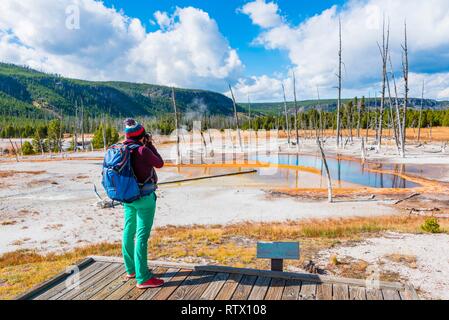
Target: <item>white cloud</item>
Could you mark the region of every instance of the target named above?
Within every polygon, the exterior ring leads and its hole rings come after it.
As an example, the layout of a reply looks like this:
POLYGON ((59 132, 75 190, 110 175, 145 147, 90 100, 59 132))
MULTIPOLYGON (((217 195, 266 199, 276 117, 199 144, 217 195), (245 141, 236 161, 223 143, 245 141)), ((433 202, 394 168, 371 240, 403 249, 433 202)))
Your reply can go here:
POLYGON ((179 8, 171 15, 165 12, 156 12, 154 16, 161 30, 147 33, 140 20, 128 17, 122 12, 107 7, 101 2, 93 0, 39 0, 1 0, 0 5, 0 60, 20 64, 26 64, 38 69, 84 79, 107 80, 124 80, 190 87, 210 88, 212 89, 223 88, 228 80, 236 79, 243 66, 235 49, 231 48, 227 40, 221 33, 215 21, 204 11, 191 7, 179 8), (70 5, 78 6, 80 13, 80 29, 70 29, 66 27, 66 8, 70 5))
POLYGON ((140 42, 137 46, 130 50, 128 72, 135 75, 141 80, 145 77, 152 79, 157 79, 159 83, 172 84, 182 84, 190 86, 200 84, 209 86, 214 82, 225 84, 225 80, 241 68, 242 64, 236 51, 230 48, 226 39, 220 34, 217 24, 211 20, 206 12, 190 7, 189 8, 177 9, 167 31, 159 31, 147 34, 144 40, 140 42), (149 75, 144 75, 143 70, 147 70, 149 75))
MULTIPOLYGON (((409 39, 411 76, 411 95, 420 96, 422 78, 427 82, 429 96, 442 99, 448 98, 449 61, 448 57, 449 41, 447 34, 449 27, 449 2, 445 0, 432 0, 428 1, 414 0, 352 0, 342 7, 333 6, 295 26, 284 22, 277 24, 265 24, 264 28, 254 42, 270 50, 282 50, 287 53, 297 75, 299 90, 303 99, 316 97, 316 86, 321 87, 323 97, 336 97, 336 75, 338 64, 338 18, 342 19, 344 74, 344 96, 367 94, 370 89, 372 95, 380 91, 381 62, 377 42, 381 40, 383 14, 391 19, 391 53, 396 72, 401 70, 401 44, 403 40, 404 19, 407 19, 409 39)), ((253 12, 247 10, 246 12, 255 24, 263 26, 253 12)), ((250 6, 263 7, 265 0, 258 0, 245 5, 250 6)), ((277 12, 278 20, 283 20, 279 13, 277 12)), ((247 89, 242 87, 243 92, 247 89)))
MULTIPOLYGON (((236 98, 240 101, 246 101, 248 95, 252 101, 270 101, 274 100, 279 101, 283 99, 282 92, 282 79, 278 79, 270 77, 264 75, 259 77, 254 76, 249 78, 242 78, 238 80, 237 84, 234 85, 233 89, 236 94, 236 98)), ((230 96, 229 91, 226 95, 230 96)))
POLYGON ((162 28, 160 29, 165 29, 170 26, 173 22, 172 20, 166 12, 156 11, 154 14, 154 16, 158 25, 162 28))
POLYGON ((250 16, 254 24, 255 24, 264 28, 268 28, 277 26, 281 24, 282 20, 278 13, 278 6, 276 3, 272 2, 267 3, 263 0, 255 0, 257 1, 247 3, 241 8, 241 12, 250 16))

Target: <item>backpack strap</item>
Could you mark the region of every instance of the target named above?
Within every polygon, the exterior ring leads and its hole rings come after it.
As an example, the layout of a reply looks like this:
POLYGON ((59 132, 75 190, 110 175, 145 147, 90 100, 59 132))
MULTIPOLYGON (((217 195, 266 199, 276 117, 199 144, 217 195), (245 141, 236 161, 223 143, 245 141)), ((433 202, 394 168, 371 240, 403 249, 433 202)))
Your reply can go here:
POLYGON ((124 145, 130 150, 135 150, 139 148, 140 147, 142 146, 138 144, 131 144, 129 145, 124 145))
POLYGON ((150 182, 154 184, 155 184, 153 180, 152 181, 153 175, 155 170, 153 166, 151 172, 151 173, 147 179, 141 184, 142 186, 150 182))
MULTIPOLYGON (((142 188, 149 183, 156 184, 152 180, 154 172, 154 167, 153 167, 150 175, 143 183, 139 183, 139 186, 142 188)), ((137 144, 130 144, 128 145, 124 145, 130 150, 135 150, 141 147, 141 145, 137 144)), ((133 174, 134 174, 134 170, 132 169, 133 174)), ((136 179, 137 181, 137 178, 136 179)))

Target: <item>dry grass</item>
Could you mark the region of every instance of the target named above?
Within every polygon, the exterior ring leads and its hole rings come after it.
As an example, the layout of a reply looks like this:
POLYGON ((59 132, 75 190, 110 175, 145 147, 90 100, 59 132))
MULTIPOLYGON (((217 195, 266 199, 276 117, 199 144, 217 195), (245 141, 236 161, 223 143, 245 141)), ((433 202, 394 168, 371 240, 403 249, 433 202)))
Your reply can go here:
MULTIPOLYGON (((421 142, 449 141, 449 127, 435 127, 431 129, 429 128, 421 128, 421 142)), ((418 129, 410 128, 406 128, 406 136, 409 142, 417 142, 418 129)), ((316 131, 314 130, 300 130, 299 134, 301 138, 302 137, 315 137, 316 131)), ((383 131, 383 137, 394 139, 394 134, 392 130, 387 129, 383 131)), ((325 130, 325 136, 336 136, 336 131, 328 129, 329 130, 325 130)), ((368 135, 370 138, 374 138, 376 135, 376 130, 369 130, 368 135)), ((280 131, 279 136, 283 138, 287 138, 287 133, 284 131, 280 131)), ((349 136, 349 130, 343 128, 342 132, 343 136, 349 136)), ((361 136, 366 137, 366 129, 361 130, 361 136)), ((357 130, 353 130, 353 136, 357 136, 357 130)), ((296 137, 295 132, 291 132, 292 136, 296 137)))
POLYGON ((416 256, 407 255, 396 253, 397 254, 392 254, 385 256, 386 259, 396 263, 403 264, 409 267, 414 269, 416 268, 417 258, 416 256))
POLYGON ((50 185, 58 185, 58 183, 56 181, 47 179, 34 179, 36 180, 32 180, 27 183, 27 186, 30 188, 41 186, 50 185))
POLYGON ((0 222, 0 225, 5 226, 9 226, 17 224, 17 221, 13 220, 8 220, 0 222))
POLYGON ((0 178, 6 178, 11 177, 18 174, 23 174, 36 175, 40 175, 46 173, 46 171, 18 171, 13 170, 9 171, 0 171, 0 178))
MULTIPOLYGON (((156 229, 151 238, 149 249, 149 258, 197 263, 203 263, 207 262, 239 267, 249 267, 265 269, 269 268, 269 261, 256 259, 256 243, 261 240, 268 241, 301 241, 301 261, 287 261, 287 267, 301 268, 304 263, 315 258, 318 251, 346 242, 361 240, 384 231, 391 231, 413 233, 422 233, 420 227, 424 221, 424 217, 394 216, 368 218, 352 218, 321 220, 295 221, 280 223, 243 223, 225 226, 201 226, 179 227, 170 226, 156 229)), ((9 299, 60 272, 69 266, 90 255, 117 256, 121 255, 120 243, 105 244, 103 243, 79 248, 67 253, 42 255, 29 251, 17 251, 0 256, 0 299, 9 299)), ((363 276, 367 265, 362 262, 348 265, 335 259, 334 263, 347 276, 363 276)), ((440 223, 443 230, 449 230, 449 221, 441 219, 440 223)))

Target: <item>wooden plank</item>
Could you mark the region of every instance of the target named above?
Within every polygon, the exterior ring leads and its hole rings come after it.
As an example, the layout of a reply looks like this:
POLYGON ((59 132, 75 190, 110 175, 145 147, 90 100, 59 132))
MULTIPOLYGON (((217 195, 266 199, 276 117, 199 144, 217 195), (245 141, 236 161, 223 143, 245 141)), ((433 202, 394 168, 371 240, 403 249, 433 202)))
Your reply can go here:
POLYGON ((362 287, 349 286, 349 299, 352 300, 367 300, 366 292, 366 288, 362 287))
POLYGON ((265 297, 265 300, 281 300, 282 298, 286 280, 277 278, 272 278, 271 281, 270 286, 265 297))
MULTIPOLYGON (((199 266, 195 267, 195 270, 215 272, 217 273, 221 272, 235 274, 254 275, 264 277, 287 279, 297 279, 302 281, 320 283, 338 283, 357 286, 366 287, 366 280, 358 279, 338 278, 340 277, 326 276, 313 274, 284 272, 280 272, 265 270, 260 270, 241 268, 236 268, 220 266, 206 265, 208 266, 199 266)), ((400 290, 402 290, 406 287, 400 283, 379 281, 381 288, 386 288, 400 290)))
POLYGON ((346 284, 334 284, 333 287, 333 300, 349 300, 349 286, 346 284))
POLYGON ((399 292, 401 300, 414 300, 413 298, 413 294, 408 290, 404 290, 399 292))
POLYGON ((299 300, 316 300, 317 284, 318 283, 302 281, 301 288, 301 290, 299 294, 299 300))
MULTIPOLYGON (((136 288, 138 287, 134 287, 134 288, 124 295, 120 300, 136 300, 147 290, 136 288)), ((154 276, 158 277, 158 278, 168 270, 169 269, 161 267, 157 267, 151 272, 155 275, 154 276)))
MULTIPOLYGON (((160 287, 158 288, 151 288, 146 290, 143 294, 139 296, 137 300, 150 300, 164 287, 160 287)), ((167 286, 167 284, 180 270, 181 269, 173 268, 169 268, 161 277, 161 279, 165 281, 165 282, 164 286, 167 286)))
POLYGON ((202 283, 201 280, 203 278, 204 272, 202 271, 193 271, 185 280, 173 293, 168 299, 169 300, 185 300, 188 295, 189 292, 196 286, 202 283))
POLYGON ((214 300, 225 283, 229 276, 229 274, 225 273, 217 273, 212 281, 201 296, 199 300, 214 300))
POLYGON ((366 292, 367 300, 383 300, 383 296, 381 290, 382 289, 372 288, 366 288, 366 292))
MULTIPOLYGON (((197 265, 185 263, 181 263, 168 261, 153 260, 149 260, 148 263, 149 268, 153 266, 156 267, 158 266, 172 268, 185 269, 189 269, 194 270, 197 265)), ((110 257, 96 256, 92 256, 93 259, 98 262, 120 263, 124 263, 124 262, 123 258, 119 257, 110 257)))
POLYGON ((243 276, 239 283, 239 284, 234 292, 233 296, 232 296, 231 300, 238 300, 242 301, 243 300, 247 300, 252 290, 254 284, 257 278, 256 276, 252 276, 246 275, 244 276, 243 276))
POLYGON ((257 258, 264 259, 287 259, 296 260, 300 258, 300 253, 299 242, 257 242, 257 258))
POLYGON ((126 283, 127 279, 125 279, 126 272, 120 273, 122 274, 117 275, 115 279, 102 289, 91 297, 90 296, 89 300, 103 300, 117 290, 125 283, 126 283))
POLYGON ((93 286, 102 279, 111 273, 115 272, 121 265, 119 264, 109 264, 108 266, 85 281, 76 286, 65 293, 51 298, 51 300, 71 300, 78 295, 91 286, 93 286))
POLYGON ((94 262, 79 272, 78 274, 74 273, 63 281, 39 295, 34 297, 33 300, 46 300, 66 289, 69 283, 73 283, 76 279, 82 281, 87 277, 91 276, 96 270, 102 267, 105 267, 105 264, 103 263, 94 262))
POLYGON ((397 290, 387 289, 382 289, 383 299, 386 300, 401 300, 401 298, 399 293, 397 290))
POLYGON ((268 290, 271 280, 271 278, 267 277, 257 277, 257 279, 254 285, 251 293, 248 299, 249 300, 264 300, 266 294, 268 290))
POLYGON ((75 268, 68 269, 45 281, 35 286, 31 289, 24 293, 16 297, 15 300, 28 300, 32 299, 58 285, 64 282, 71 276, 76 272, 76 267, 79 271, 96 262, 92 257, 88 257, 75 265, 75 268))
POLYGON ((282 300, 297 300, 299 296, 299 294, 301 290, 301 281, 296 279, 289 279, 291 280, 287 280, 285 286, 284 291, 282 296, 282 300))
POLYGON ((151 299, 154 300, 167 300, 172 294, 184 281, 192 272, 192 270, 186 269, 181 269, 170 281, 170 282, 165 284, 163 288, 151 299))
POLYGON ((130 291, 135 288, 137 283, 136 280, 137 279, 131 279, 127 280, 118 288, 103 300, 119 300, 130 291))
POLYGON ((316 298, 317 300, 321 300, 328 301, 333 300, 333 285, 329 283, 323 283, 318 285, 317 286, 316 298))
POLYGON ((217 275, 214 273, 207 273, 207 272, 202 275, 200 279, 198 279, 197 284, 193 286, 192 287, 189 291, 187 295, 185 296, 184 300, 200 300, 201 296, 215 277, 217 275))
POLYGON ((123 275, 125 273, 125 269, 123 265, 119 264, 118 263, 118 268, 108 274, 102 279, 98 281, 91 285, 78 295, 71 300, 87 300, 97 293, 112 282, 114 280, 118 277, 123 275))
POLYGON ((419 298, 414 287, 410 284, 408 283, 405 285, 406 289, 402 291, 400 291, 401 299, 404 300, 419 300, 419 298))
POLYGON ((244 276, 241 274, 231 274, 226 282, 218 294, 216 298, 216 300, 230 300, 241 279, 244 276))
MULTIPOLYGON (((70 277, 66 279, 66 281, 60 283, 54 287, 34 298, 34 300, 47 300, 60 293, 69 289, 67 284, 71 283, 77 279, 81 282, 85 281, 85 280, 94 275, 98 272, 107 267, 108 264, 100 262, 96 262, 91 264, 87 267, 82 270, 77 274, 74 274, 70 277)), ((70 288, 71 288, 77 285, 73 284, 70 288)))

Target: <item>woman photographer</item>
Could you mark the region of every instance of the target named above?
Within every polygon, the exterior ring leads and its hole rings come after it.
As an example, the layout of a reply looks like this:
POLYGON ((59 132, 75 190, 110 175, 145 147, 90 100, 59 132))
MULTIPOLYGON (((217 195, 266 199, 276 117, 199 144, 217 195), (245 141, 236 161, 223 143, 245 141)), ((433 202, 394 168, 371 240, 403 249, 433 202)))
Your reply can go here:
POLYGON ((127 278, 136 278, 137 287, 142 289, 159 287, 163 285, 164 281, 155 277, 148 268, 147 262, 148 246, 148 241, 153 223, 156 206, 156 196, 155 192, 158 178, 155 169, 164 167, 164 161, 153 144, 152 137, 146 132, 144 127, 133 119, 127 119, 125 122, 125 133, 126 139, 123 143, 126 145, 139 145, 131 150, 131 162, 135 176, 143 189, 143 197, 131 203, 124 203, 124 215, 125 219, 123 235, 122 250, 126 270, 127 274, 127 278))

